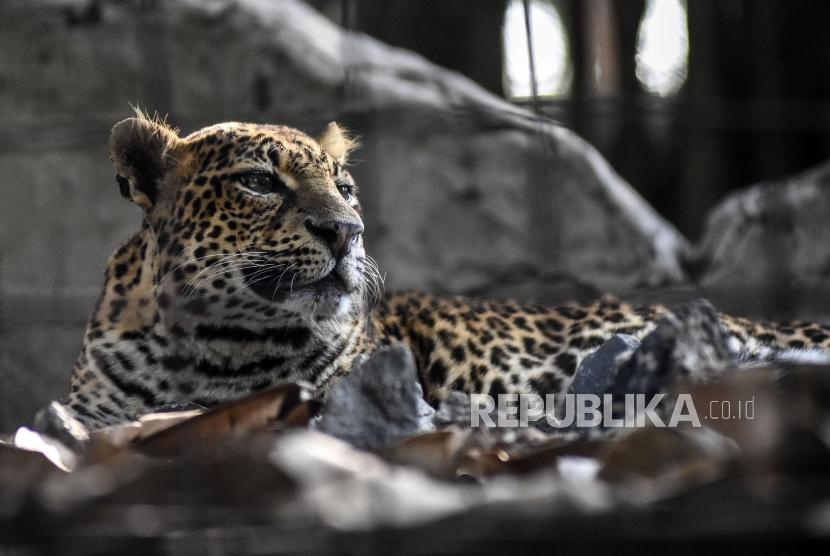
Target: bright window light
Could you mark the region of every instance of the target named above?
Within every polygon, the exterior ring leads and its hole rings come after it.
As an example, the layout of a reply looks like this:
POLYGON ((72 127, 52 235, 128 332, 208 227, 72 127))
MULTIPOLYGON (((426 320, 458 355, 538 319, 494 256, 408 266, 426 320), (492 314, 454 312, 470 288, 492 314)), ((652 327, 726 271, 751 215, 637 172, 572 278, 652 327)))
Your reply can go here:
POLYGON ((646 9, 638 30, 636 58, 636 76, 647 92, 661 96, 669 96, 678 92, 686 80, 688 69, 689 39, 688 34, 686 0, 647 0, 646 9))
MULTIPOLYGON (((530 0, 529 4, 532 44, 537 87, 537 91, 540 96, 563 96, 569 93, 572 80, 572 69, 566 31, 561 18, 554 4, 548 0, 530 0)), ((532 97, 532 91, 524 6, 523 0, 509 0, 505 16, 503 30, 504 87, 508 97, 516 99, 532 97)))

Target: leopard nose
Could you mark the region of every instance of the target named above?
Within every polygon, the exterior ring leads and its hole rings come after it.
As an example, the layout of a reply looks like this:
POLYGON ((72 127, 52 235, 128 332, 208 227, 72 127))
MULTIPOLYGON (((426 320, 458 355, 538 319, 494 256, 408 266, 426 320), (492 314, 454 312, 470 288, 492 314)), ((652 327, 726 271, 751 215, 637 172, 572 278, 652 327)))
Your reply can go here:
POLYGON ((350 250, 356 238, 365 230, 361 223, 338 220, 327 220, 316 222, 309 219, 304 223, 310 233, 319 239, 329 247, 336 258, 340 259, 346 255, 350 250))

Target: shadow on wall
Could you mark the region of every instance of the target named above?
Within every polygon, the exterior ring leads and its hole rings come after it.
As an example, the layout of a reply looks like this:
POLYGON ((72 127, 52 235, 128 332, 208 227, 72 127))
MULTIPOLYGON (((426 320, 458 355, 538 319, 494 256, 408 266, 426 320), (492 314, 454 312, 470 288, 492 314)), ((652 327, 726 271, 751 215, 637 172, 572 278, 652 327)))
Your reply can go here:
MULTIPOLYGON (((218 0, 208 3, 178 0, 161 3, 50 1, 13 0, 0 5, 0 107, 6 116, 0 126, 0 171, 10 186, 0 188, 0 240, 1 430, 29 419, 34 410, 65 391, 84 325, 101 283, 105 258, 139 226, 139 211, 119 197, 106 153, 107 135, 113 123, 129 115, 128 101, 169 114, 170 121, 186 132, 223 120, 287 123, 315 135, 329 120, 339 120, 362 136, 364 146, 352 171, 361 185, 368 248, 387 273, 388 287, 483 295, 514 295, 549 299, 657 288, 690 288, 690 269, 698 282, 726 290, 744 284, 722 270, 727 263, 741 267, 765 288, 767 273, 778 282, 799 275, 802 285, 825 286, 827 274, 809 253, 787 259, 793 268, 764 266, 766 274, 753 274, 755 260, 730 259, 729 240, 754 256, 780 261, 767 246, 767 229, 746 237, 720 232, 737 221, 716 211, 710 236, 697 251, 633 191, 587 143, 571 133, 495 97, 459 75, 430 64, 418 56, 341 29, 297 0, 218 0)), ((810 244, 820 226, 815 198, 809 202, 813 227, 800 228, 801 197, 794 192, 785 208, 753 201, 763 222, 764 210, 786 211, 792 223, 778 245, 787 249, 791 240, 810 244)), ((824 169, 809 179, 824 182, 824 169)), ((823 188, 814 186, 816 198, 824 199, 823 188)))

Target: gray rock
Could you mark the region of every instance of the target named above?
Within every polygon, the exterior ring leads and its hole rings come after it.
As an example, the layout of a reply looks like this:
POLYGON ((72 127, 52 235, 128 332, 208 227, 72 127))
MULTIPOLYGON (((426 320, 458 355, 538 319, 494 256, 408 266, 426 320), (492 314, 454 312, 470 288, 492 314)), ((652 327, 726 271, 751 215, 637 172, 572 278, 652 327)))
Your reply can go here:
POLYGON ((644 338, 640 346, 621 368, 609 393, 615 394, 640 393, 651 395, 665 390, 680 380, 702 382, 720 375, 727 369, 734 368, 738 355, 729 347, 729 335, 724 329, 714 308, 706 300, 699 300, 678 307, 659 320, 655 329, 644 338))
POLYGON ((762 308, 779 298, 787 315, 801 312, 798 303, 815 305, 817 299, 806 292, 827 291, 830 286, 830 227, 826 224, 830 209, 830 162, 781 181, 758 184, 732 194, 714 208, 708 215, 702 240, 695 248, 691 266, 696 267, 700 284, 708 291, 725 291, 748 307, 762 308))
POLYGON ((617 334, 610 338, 595 352, 585 357, 579 366, 567 393, 578 394, 595 394, 600 395, 610 390, 614 384, 620 367, 624 362, 628 360, 641 343, 633 336, 622 334, 617 334))
POLYGON ((432 431, 435 429, 435 423, 436 409, 426 402, 423 393, 423 389, 420 383, 416 381, 414 387, 417 394, 418 428, 418 433, 424 433, 432 431))
MULTIPOLYGON (((626 418, 625 394, 644 394, 648 404, 655 394, 669 394, 679 381, 704 382, 717 377, 736 367, 737 355, 729 346, 728 337, 713 307, 703 299, 679 306, 657 322, 655 329, 640 342, 631 336, 618 335, 611 338, 580 364, 568 394, 590 394, 598 396, 611 395, 612 407, 605 407, 605 398, 600 398, 601 411, 610 411, 614 419, 626 418)), ((601 438, 620 430, 603 426, 579 427, 576 422, 565 418, 566 426, 554 427, 545 420, 535 421, 534 426, 545 433, 585 439, 601 438)), ((672 397, 666 397, 656 408, 656 415, 667 418, 673 408, 672 397)), ((561 419, 566 415, 566 403, 575 403, 575 398, 557 399, 556 416, 561 419)))
POLYGON ((456 390, 450 392, 440 403, 437 411, 434 417, 434 425, 439 428, 453 425, 470 426, 471 403, 469 394, 456 390))
POLYGON ((351 373, 339 381, 332 391, 320 418, 316 425, 317 429, 366 450, 379 450, 413 435, 433 430, 432 419, 434 410, 424 401, 413 356, 410 350, 401 344, 380 349, 354 368, 351 373))

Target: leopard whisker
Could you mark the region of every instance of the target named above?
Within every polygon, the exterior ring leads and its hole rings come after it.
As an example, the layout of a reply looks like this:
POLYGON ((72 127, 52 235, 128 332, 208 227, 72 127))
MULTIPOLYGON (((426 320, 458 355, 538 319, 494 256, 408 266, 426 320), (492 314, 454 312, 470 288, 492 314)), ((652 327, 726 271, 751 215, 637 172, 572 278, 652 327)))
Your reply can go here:
MULTIPOLYGON (((201 273, 206 271, 212 267, 232 258, 239 256, 242 252, 236 251, 238 252, 212 254, 201 257, 186 260, 170 270, 156 282, 155 286, 158 287, 162 285, 167 280, 179 269, 189 264, 193 264, 209 258, 221 257, 218 261, 212 261, 199 273, 187 281, 189 282, 196 279, 201 273)), ((264 252, 251 252, 252 255, 267 254, 264 252)), ((179 255, 184 252, 185 248, 179 251, 179 255)))
POLYGON ((181 289, 189 296, 202 284, 221 275, 235 272, 249 267, 258 269, 260 265, 246 261, 238 261, 227 261, 215 266, 222 266, 218 270, 212 267, 211 268, 213 271, 201 277, 194 277, 181 289))
POLYGON ((298 263, 293 263, 290 265, 284 270, 283 271, 278 278, 277 283, 274 289, 274 291, 271 297, 271 301, 273 302, 275 296, 281 283, 283 277, 292 267, 297 266, 298 263))
POLYGON ((269 279, 273 271, 278 270, 286 265, 283 263, 279 264, 272 264, 265 267, 255 272, 250 276, 246 282, 246 286, 250 286, 256 283, 269 279))

